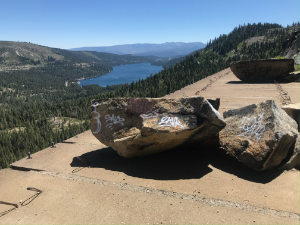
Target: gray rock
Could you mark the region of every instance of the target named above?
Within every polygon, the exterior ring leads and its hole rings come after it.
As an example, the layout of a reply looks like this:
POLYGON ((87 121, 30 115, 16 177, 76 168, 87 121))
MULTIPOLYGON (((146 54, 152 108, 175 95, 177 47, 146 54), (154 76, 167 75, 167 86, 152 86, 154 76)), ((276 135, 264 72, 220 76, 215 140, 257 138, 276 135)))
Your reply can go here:
POLYGON ((294 71, 294 59, 262 59, 260 60, 241 61, 231 65, 230 68, 235 75, 237 77, 241 80, 247 82, 274 82, 274 79, 278 81, 283 80, 288 76, 290 72, 294 71))
POLYGON ((174 99, 153 98, 121 98, 109 99, 100 103, 95 102, 92 106, 92 121, 91 126, 92 132, 98 140, 117 151, 118 154, 124 157, 131 157, 147 155, 167 150, 181 145, 185 143, 200 142, 215 137, 218 133, 225 125, 224 121, 220 115, 207 100, 201 97, 192 97, 188 98, 174 99))
POLYGON ((297 128, 297 123, 287 115, 285 111, 278 107, 273 100, 268 100, 257 105, 253 104, 239 109, 224 112, 223 116, 227 126, 219 133, 220 145, 228 154, 232 156, 245 165, 255 170, 262 171, 276 167, 286 160, 293 150, 298 133, 297 128))
POLYGON ((291 104, 283 106, 282 109, 285 110, 286 113, 297 122, 298 126, 298 132, 300 128, 300 103, 294 103, 296 104, 291 104))

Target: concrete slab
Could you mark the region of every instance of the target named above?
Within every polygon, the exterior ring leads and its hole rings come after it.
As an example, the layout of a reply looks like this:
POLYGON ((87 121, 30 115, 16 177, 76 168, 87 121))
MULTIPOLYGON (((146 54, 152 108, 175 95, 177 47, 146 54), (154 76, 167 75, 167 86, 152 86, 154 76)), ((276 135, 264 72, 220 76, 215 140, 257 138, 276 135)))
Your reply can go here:
POLYGON ((187 194, 231 201, 256 205, 262 207, 289 211, 295 213, 300 213, 300 208, 299 204, 300 195, 299 190, 300 186, 299 171, 274 172, 258 173, 244 167, 229 157, 218 151, 199 149, 196 147, 178 149, 143 158, 127 159, 118 156, 112 149, 100 144, 93 144, 97 139, 88 131, 66 141, 73 142, 73 144, 59 144, 55 149, 48 148, 32 155, 32 159, 23 159, 12 164, 15 168, 27 168, 32 170, 75 174, 81 176, 114 182, 125 183, 169 191, 173 191, 187 194))
POLYGON ((33 194, 25 190, 28 186, 37 188, 43 192, 25 206, 21 206, 20 202, 18 208, 1 217, 0 224, 151 224, 187 224, 218 224, 222 223, 227 224, 298 224, 300 217, 296 214, 251 206, 233 205, 225 201, 206 199, 173 192, 163 192, 162 190, 150 189, 145 189, 138 186, 116 184, 93 179, 88 179, 74 175, 70 175, 47 172, 23 172, 6 169, 0 172, 0 180, 6 182, 1 182, 1 192, 0 199, 4 198, 8 201, 15 202, 23 201, 31 197, 33 194))
POLYGON ((256 104, 262 101, 270 99, 274 100, 281 107, 284 103, 282 99, 282 91, 278 91, 280 87, 286 92, 288 97, 290 97, 290 101, 287 104, 300 102, 300 82, 282 83, 262 83, 258 84, 244 83, 239 80, 232 72, 229 68, 217 73, 211 76, 205 78, 201 80, 172 93, 165 97, 173 98, 177 98, 186 96, 190 96, 199 95, 208 98, 221 98, 220 107, 219 111, 222 112, 231 109, 239 108, 251 104, 256 104))
POLYGON ((87 152, 95 150, 106 147, 99 142, 96 138, 94 138, 90 131, 86 131, 65 141, 61 143, 56 144, 54 148, 50 147, 38 152, 31 155, 32 159, 24 158, 11 164, 12 167, 35 170, 41 170, 63 172, 72 172, 73 169, 70 165, 74 157, 83 154, 87 152))

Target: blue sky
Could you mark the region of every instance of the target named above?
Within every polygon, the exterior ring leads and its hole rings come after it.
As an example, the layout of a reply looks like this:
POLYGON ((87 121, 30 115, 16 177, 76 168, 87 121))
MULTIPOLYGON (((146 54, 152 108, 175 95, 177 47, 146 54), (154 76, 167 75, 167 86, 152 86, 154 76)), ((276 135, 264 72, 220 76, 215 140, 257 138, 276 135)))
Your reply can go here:
POLYGON ((284 26, 300 20, 300 0, 173 0, 48 0, 0 0, 0 40, 25 41, 53 47, 68 48, 86 46, 102 46, 132 43, 158 43, 178 41, 188 42, 199 41, 206 43, 210 39, 220 35, 229 33, 232 29, 240 24, 249 23, 265 22, 278 23, 284 26))

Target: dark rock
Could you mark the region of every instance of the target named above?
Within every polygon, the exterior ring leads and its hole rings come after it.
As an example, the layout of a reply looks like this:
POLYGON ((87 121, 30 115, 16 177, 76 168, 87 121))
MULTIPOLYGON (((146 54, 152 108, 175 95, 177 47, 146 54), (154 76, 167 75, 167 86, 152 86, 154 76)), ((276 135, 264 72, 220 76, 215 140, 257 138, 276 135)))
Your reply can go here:
POLYGON ((237 77, 241 80, 247 82, 274 82, 274 80, 279 81, 285 78, 290 72, 294 71, 294 59, 261 59, 263 60, 258 60, 242 61, 232 64, 230 67, 232 71, 235 75, 237 77))
POLYGON ((299 134, 295 145, 294 151, 292 152, 290 157, 287 162, 283 165, 283 169, 288 170, 295 168, 300 169, 300 139, 299 134))
POLYGON ((208 102, 217 110, 219 110, 220 104, 220 98, 215 98, 217 99, 207 99, 208 102))
POLYGON ((262 171, 276 167, 286 160, 293 150, 298 133, 297 128, 297 123, 287 115, 285 111, 278 107, 273 100, 268 100, 257 105, 253 104, 239 109, 224 112, 223 116, 227 126, 219 133, 220 145, 228 154, 234 157, 239 161, 249 167, 255 170, 262 171))
POLYGON ((155 153, 170 149, 186 143, 201 142, 216 136, 225 125, 224 121, 220 115, 207 100, 201 97, 191 97, 189 98, 174 99, 128 98, 118 98, 106 100, 100 104, 95 102, 92 106, 92 121, 91 128, 93 133, 101 142, 117 151, 118 154, 124 157, 128 157, 141 156, 155 153))
POLYGON ((284 82, 299 82, 300 80, 300 73, 299 71, 295 71, 293 72, 292 72, 288 74, 287 75, 282 77, 281 81, 284 82))

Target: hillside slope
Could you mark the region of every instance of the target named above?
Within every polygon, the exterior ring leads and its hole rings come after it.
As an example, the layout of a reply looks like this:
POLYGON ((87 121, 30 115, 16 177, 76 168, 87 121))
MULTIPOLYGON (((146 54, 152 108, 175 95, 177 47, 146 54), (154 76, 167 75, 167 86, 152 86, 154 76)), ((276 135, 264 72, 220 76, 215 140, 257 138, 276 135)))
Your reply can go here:
POLYGON ((55 48, 52 48, 35 44, 24 42, 20 42, 0 41, 0 67, 19 66, 23 66, 27 65, 27 67, 40 65, 41 66, 46 65, 52 63, 63 63, 61 62, 70 63, 96 63, 108 66, 131 63, 150 62, 160 61, 159 57, 142 57, 127 55, 119 55, 108 53, 100 52, 78 51, 72 51, 55 48))
POLYGON ((8 97, 12 97, 16 101, 16 97, 30 100, 34 98, 39 101, 52 99, 61 100, 63 96, 68 95, 68 98, 75 98, 79 96, 75 93, 80 93, 83 91, 76 84, 76 80, 85 77, 85 78, 98 76, 107 73, 112 70, 113 66, 124 64, 139 63, 149 62, 153 64, 161 65, 168 61, 157 57, 150 57, 126 55, 118 55, 109 53, 82 51, 72 51, 54 48, 23 42, 18 42, 0 41, 0 103, 8 102, 8 97), (69 87, 73 82, 72 88, 67 89, 64 87, 69 87))

